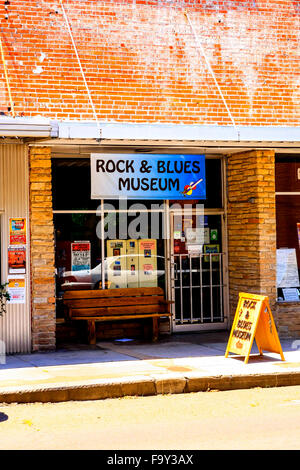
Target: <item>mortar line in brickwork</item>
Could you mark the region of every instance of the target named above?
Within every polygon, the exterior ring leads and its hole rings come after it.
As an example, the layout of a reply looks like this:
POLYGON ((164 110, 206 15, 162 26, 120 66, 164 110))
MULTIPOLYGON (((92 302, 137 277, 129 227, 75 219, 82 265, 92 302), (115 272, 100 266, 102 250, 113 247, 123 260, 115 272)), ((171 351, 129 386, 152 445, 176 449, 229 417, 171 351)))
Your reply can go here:
POLYGON ((83 79, 87 92, 92 109, 99 133, 99 139, 101 136, 101 130, 95 107, 92 98, 86 79, 81 63, 80 59, 75 42, 73 36, 68 18, 63 5, 62 0, 59 0, 62 10, 65 21, 71 40, 75 53, 79 66, 83 79))
POLYGON ((224 96, 216 78, 213 70, 208 59, 208 58, 196 32, 193 25, 187 12, 183 12, 186 17, 195 39, 196 43, 196 44, 200 50, 205 60, 205 62, 218 90, 223 102, 234 127, 238 134, 238 140, 240 137, 240 135, 234 119, 231 113, 224 96))

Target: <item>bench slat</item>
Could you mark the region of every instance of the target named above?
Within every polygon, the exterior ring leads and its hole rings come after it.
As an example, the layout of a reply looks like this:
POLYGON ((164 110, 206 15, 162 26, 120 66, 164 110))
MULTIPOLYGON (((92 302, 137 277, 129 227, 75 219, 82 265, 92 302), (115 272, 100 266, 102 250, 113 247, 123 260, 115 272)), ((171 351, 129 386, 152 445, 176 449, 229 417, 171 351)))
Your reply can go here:
POLYGON ((86 318, 78 317, 71 318, 74 320, 89 320, 97 322, 105 321, 126 320, 133 320, 143 318, 158 318, 166 316, 167 317, 171 315, 170 313, 156 313, 158 314, 152 313, 154 314, 136 315, 119 316, 113 317, 109 316, 103 317, 84 317, 86 318))
POLYGON ((77 308, 71 309, 70 316, 71 319, 75 317, 83 317, 83 318, 87 316, 96 318, 98 317, 111 315, 112 317, 115 315, 124 315, 129 314, 131 315, 147 313, 161 313, 165 312, 169 313, 167 309, 166 305, 157 303, 153 305, 139 305, 116 307, 84 308, 77 308))
POLYGON ((146 287, 142 288, 130 288, 108 289, 82 290, 74 291, 64 291, 64 300, 77 299, 83 299, 104 298, 123 297, 127 297, 155 295, 164 295, 163 289, 159 287, 146 287))
POLYGON ((139 296, 137 297, 130 297, 108 298, 104 298, 82 299, 78 299, 66 300, 65 304, 72 309, 77 308, 87 308, 87 302, 89 308, 95 307, 114 306, 147 305, 154 304, 165 303, 164 296, 139 296))

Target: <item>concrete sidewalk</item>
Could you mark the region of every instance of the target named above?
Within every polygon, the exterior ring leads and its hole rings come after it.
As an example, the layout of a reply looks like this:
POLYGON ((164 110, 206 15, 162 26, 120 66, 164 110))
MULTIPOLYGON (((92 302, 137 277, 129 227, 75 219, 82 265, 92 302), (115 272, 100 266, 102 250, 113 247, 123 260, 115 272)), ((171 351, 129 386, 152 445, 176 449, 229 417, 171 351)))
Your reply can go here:
POLYGON ((266 353, 261 357, 254 344, 248 364, 244 364, 244 358, 232 355, 228 358, 224 357, 229 335, 228 331, 212 333, 208 332, 189 334, 176 334, 162 338, 156 344, 138 340, 129 340, 101 342, 94 346, 78 345, 68 346, 53 352, 16 355, 6 356, 5 364, 0 365, 0 402, 12 403, 41 402, 54 402, 72 400, 82 400, 114 398, 130 395, 153 395, 165 393, 182 393, 204 391, 212 389, 223 390, 257 387, 270 387, 292 385, 300 385, 300 350, 296 349, 297 344, 291 340, 280 340, 285 357, 284 363, 278 354, 266 353))

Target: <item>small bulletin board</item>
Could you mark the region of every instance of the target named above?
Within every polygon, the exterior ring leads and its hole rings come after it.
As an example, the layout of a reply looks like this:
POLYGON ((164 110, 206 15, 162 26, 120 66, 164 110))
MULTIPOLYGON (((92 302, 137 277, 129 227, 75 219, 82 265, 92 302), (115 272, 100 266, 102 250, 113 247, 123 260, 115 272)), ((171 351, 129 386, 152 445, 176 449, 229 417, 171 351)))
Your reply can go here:
POLYGON ((254 337, 261 356, 263 354, 263 350, 280 354, 282 360, 285 360, 274 321, 269 304, 269 297, 254 294, 240 293, 238 304, 228 343, 225 355, 227 358, 230 352, 234 353, 245 357, 244 363, 248 363, 254 337))

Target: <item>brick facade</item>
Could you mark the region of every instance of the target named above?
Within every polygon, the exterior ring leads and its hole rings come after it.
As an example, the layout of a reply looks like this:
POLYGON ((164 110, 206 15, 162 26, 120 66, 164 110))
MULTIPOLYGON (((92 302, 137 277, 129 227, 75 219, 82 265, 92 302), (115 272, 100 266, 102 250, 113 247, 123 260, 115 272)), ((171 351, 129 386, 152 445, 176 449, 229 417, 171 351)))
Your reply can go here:
MULTIPOLYGON (((298 337, 300 333, 300 308, 297 303, 283 304, 276 303, 276 233, 275 202, 275 176, 274 151, 253 151, 237 153, 227 157, 228 250, 230 321, 231 323, 236 308, 239 292, 245 291, 269 296, 271 307, 280 336, 298 337)), ((30 205, 32 296, 32 350, 55 349, 56 335, 54 256, 51 167, 51 149, 46 147, 31 147, 30 152, 30 205)), ((139 337, 142 333, 140 324, 107 324, 98 329, 98 340, 103 339, 125 337, 139 337)), ((69 330, 65 332, 61 329, 59 339, 68 340, 69 330)), ((168 325, 164 322, 160 331, 168 333, 168 325)), ((74 337, 78 338, 78 331, 74 337)))
POLYGON ((275 313, 276 311, 276 316, 278 332, 281 337, 295 338, 299 339, 300 335, 300 306, 298 302, 282 302, 277 303, 275 313))
POLYGON ((269 296, 270 305, 280 337, 299 338, 300 334, 300 304, 296 302, 276 302, 276 238, 275 173, 274 151, 254 151, 249 152, 235 154, 228 157, 228 227, 229 289, 230 319, 232 320, 236 309, 239 292, 249 292, 269 296))
POLYGON ((29 154, 30 176, 30 216, 31 238, 31 282, 32 304, 32 351, 55 348, 55 287, 54 264, 54 238, 52 204, 51 161, 51 149, 46 147, 32 147, 29 154))
MULTIPOLYGON (((203 47, 237 125, 282 125, 299 126, 299 83, 296 71, 299 65, 299 2, 289 0, 69 0, 63 1, 69 20, 80 59, 99 119, 114 122, 169 122, 181 124, 232 124, 202 54, 197 48, 195 38, 183 12, 187 12, 203 47)), ((48 0, 14 0, 1 7, 0 12, 6 59, 16 113, 25 116, 40 115, 56 119, 89 120, 94 118, 75 54, 59 3, 48 0)), ((7 113, 10 105, 6 88, 3 69, 0 69, 0 110, 7 113)))
POLYGON ((231 316, 235 313, 239 292, 247 292, 265 295, 269 296, 271 309, 274 313, 276 296, 276 229, 275 206, 275 168, 273 151, 254 151, 235 154, 228 157, 228 238, 230 310, 231 316))
MULTIPOLYGON (((299 126, 299 78, 296 72, 299 66, 299 1, 286 0, 63 0, 81 62, 99 120, 105 122, 138 123, 211 124, 228 126, 232 123, 186 17, 187 12, 205 52, 237 126, 299 126)), ((84 121, 95 120, 59 2, 47 0, 15 0, 4 4, 0 10, 2 40, 16 116, 43 116, 51 119, 84 121)), ((276 305, 276 237, 274 151, 253 151, 228 156, 228 241, 230 313, 234 314, 239 291, 245 291, 266 294, 270 297, 271 307, 279 323, 279 332, 300 334, 300 323, 295 305, 276 305)), ((55 280, 51 172, 51 148, 30 147, 30 215, 31 237, 32 345, 33 351, 55 348, 55 280)), ((10 103, 2 66, 0 70, 0 111, 10 116, 10 103)))

